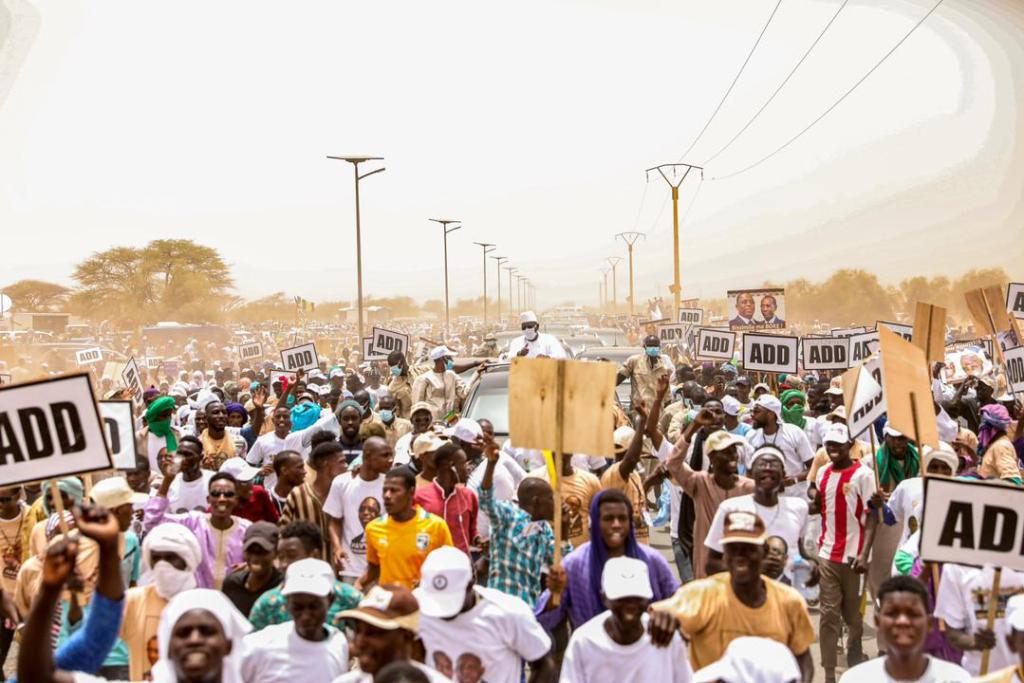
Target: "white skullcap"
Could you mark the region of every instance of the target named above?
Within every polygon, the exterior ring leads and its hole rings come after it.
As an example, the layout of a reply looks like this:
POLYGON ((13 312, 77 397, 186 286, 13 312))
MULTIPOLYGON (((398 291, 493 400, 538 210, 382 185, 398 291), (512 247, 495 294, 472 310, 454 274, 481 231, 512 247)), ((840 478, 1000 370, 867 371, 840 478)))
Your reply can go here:
POLYGON ((520 324, 533 323, 538 323, 538 319, 536 314, 531 309, 520 314, 520 324))
POLYGON ((434 348, 430 351, 429 356, 430 361, 436 361, 442 358, 446 357, 450 357, 454 354, 447 347, 442 345, 434 348))

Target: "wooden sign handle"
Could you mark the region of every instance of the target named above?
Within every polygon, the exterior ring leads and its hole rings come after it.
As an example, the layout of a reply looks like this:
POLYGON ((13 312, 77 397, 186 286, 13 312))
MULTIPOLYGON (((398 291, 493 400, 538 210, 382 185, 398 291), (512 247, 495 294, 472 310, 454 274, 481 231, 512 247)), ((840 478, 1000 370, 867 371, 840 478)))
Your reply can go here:
MULTIPOLYGON (((993 581, 987 618, 987 629, 994 630, 1001 580, 1001 567, 996 567, 994 571, 993 581)), ((985 676, 988 672, 991 650, 986 649, 982 653, 980 672, 980 676, 985 676)))
MULTIPOLYGON (((554 535, 555 541, 553 569, 561 569, 562 519, 562 498, 563 460, 565 405, 565 391, 566 361, 557 361, 557 367, 555 392, 556 408, 556 423, 555 432, 556 448, 553 454, 556 473, 556 480, 554 484, 554 535)), ((560 600, 560 593, 552 592, 550 599, 553 606, 558 607, 560 600)))

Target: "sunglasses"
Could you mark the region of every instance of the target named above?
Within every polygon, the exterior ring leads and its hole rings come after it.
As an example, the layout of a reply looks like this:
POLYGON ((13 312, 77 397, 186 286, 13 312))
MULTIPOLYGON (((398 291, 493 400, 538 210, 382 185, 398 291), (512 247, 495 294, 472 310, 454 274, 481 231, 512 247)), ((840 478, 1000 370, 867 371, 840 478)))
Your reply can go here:
POLYGON ((208 496, 215 498, 234 498, 236 494, 234 491, 210 491, 208 496))

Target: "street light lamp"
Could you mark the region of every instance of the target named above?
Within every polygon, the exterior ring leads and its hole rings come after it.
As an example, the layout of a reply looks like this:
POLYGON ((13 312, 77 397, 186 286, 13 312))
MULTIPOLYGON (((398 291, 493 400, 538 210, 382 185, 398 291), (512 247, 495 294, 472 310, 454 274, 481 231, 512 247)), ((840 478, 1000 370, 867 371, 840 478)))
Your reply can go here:
POLYGON ((357 275, 357 300, 358 334, 359 339, 358 344, 362 344, 364 330, 361 255, 361 235, 360 210, 359 181, 374 174, 384 171, 384 167, 359 175, 359 164, 370 161, 384 160, 380 157, 356 156, 335 156, 327 155, 327 159, 341 160, 352 164, 354 169, 355 189, 356 235, 357 275))
POLYGON ((496 261, 497 285, 497 322, 500 328, 502 318, 501 317, 501 295, 500 288, 501 282, 500 271, 503 263, 509 260, 507 257, 503 257, 491 256, 491 258, 496 261))
POLYGON ((445 308, 445 344, 449 334, 450 321, 449 304, 448 269, 447 248, 447 236, 452 232, 462 228, 461 221, 450 219, 428 219, 431 221, 441 224, 443 231, 444 257, 444 286, 445 308), (457 227, 449 228, 448 225, 454 223, 460 223, 457 227))
POLYGON ((486 330, 487 322, 487 285, 486 266, 487 254, 496 249, 495 244, 487 243, 474 242, 474 244, 482 247, 483 253, 483 315, 484 327, 486 330))

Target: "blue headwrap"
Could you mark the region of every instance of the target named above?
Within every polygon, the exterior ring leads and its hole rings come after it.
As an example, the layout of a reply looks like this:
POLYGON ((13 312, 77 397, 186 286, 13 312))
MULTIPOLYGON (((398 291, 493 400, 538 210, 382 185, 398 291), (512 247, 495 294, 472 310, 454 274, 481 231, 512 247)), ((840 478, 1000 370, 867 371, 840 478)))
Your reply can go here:
MULTIPOLYGON (((75 505, 80 505, 84 496, 84 484, 76 477, 67 477, 56 481, 58 491, 65 493, 70 497, 75 505)), ((49 489, 50 482, 48 481, 44 484, 43 503, 44 511, 52 515, 55 511, 50 508, 45 491, 49 489)))
MULTIPOLYGON (((597 605, 604 605, 601 592, 603 568, 609 557, 607 548, 600 532, 600 503, 609 489, 599 491, 593 498, 590 507, 590 527, 591 531, 590 546, 590 563, 589 572, 591 589, 594 593, 597 605)), ((625 499, 629 516, 629 532, 625 542, 625 556, 646 562, 646 558, 642 554, 635 536, 632 505, 628 499, 625 499)))
POLYGON ((243 416, 243 424, 247 423, 249 418, 247 411, 242 404, 235 402, 230 402, 225 405, 227 414, 237 413, 243 416))
POLYGON ((294 406, 291 410, 292 432, 298 431, 306 428, 314 424, 320 416, 320 407, 316 404, 309 401, 305 401, 294 406))

